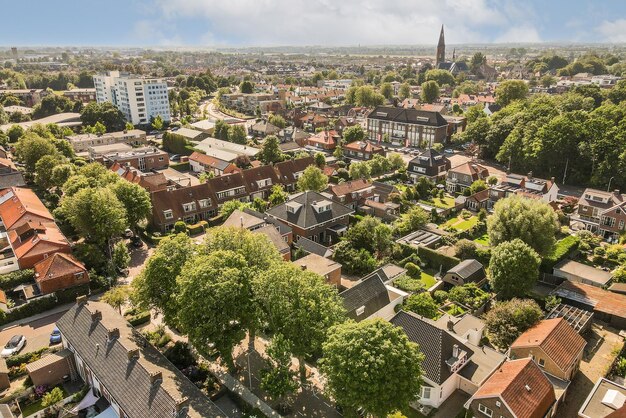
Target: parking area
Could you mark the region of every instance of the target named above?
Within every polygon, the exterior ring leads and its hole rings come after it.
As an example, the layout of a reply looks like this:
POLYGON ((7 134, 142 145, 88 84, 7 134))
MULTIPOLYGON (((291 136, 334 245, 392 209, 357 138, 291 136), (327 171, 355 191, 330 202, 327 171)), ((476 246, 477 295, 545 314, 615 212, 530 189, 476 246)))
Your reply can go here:
POLYGON ((49 346, 49 338, 51 333, 55 326, 55 322, 66 312, 58 312, 45 317, 34 320, 34 321, 4 329, 0 333, 0 343, 3 348, 12 336, 20 334, 25 336, 27 340, 26 346, 24 348, 20 353, 25 353, 35 351, 49 346))

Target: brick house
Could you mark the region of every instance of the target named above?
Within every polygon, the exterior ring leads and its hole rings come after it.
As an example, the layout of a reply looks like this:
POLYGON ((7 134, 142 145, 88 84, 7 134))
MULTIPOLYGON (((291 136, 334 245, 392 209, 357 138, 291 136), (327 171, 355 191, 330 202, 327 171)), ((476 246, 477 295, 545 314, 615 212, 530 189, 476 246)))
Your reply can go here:
POLYGON ((486 180, 489 175, 489 170, 485 167, 473 162, 467 162, 451 168, 448 172, 446 180, 446 188, 449 193, 461 193, 466 189, 470 187, 474 181, 481 180, 486 180))
POLYGON ((298 179, 309 165, 314 165, 315 163, 313 157, 306 157, 297 159, 285 161, 275 164, 275 168, 278 173, 280 183, 284 186, 287 191, 295 191, 297 186, 298 179))
POLYGON ((551 417, 555 415, 556 398, 552 384, 539 367, 529 358, 524 359, 510 360, 501 365, 467 402, 465 406, 473 417, 523 418, 542 418, 551 417))
POLYGON ((382 146, 377 145, 369 141, 357 141, 347 144, 343 148, 343 155, 348 158, 356 160, 371 160, 374 155, 380 155, 385 156, 385 152, 382 146))
POLYGON ((267 210, 266 215, 283 222, 292 228, 294 240, 303 237, 322 244, 330 244, 338 242, 339 238, 344 235, 348 227, 350 214, 355 213, 353 210, 339 203, 330 200, 322 194, 312 191, 306 191, 291 196, 288 201, 267 210))
POLYGON ((548 203, 556 201, 559 189, 554 178, 547 180, 534 177, 532 171, 525 176, 514 174, 507 174, 501 183, 491 187, 489 196, 490 200, 490 208, 498 200, 516 194, 529 198, 537 199, 548 203))
POLYGON ((304 146, 315 149, 315 150, 332 152, 336 147, 339 142, 340 138, 339 134, 334 130, 325 130, 319 132, 304 140, 304 146))
POLYGON ((267 199, 274 184, 279 184, 278 176, 275 170, 272 166, 266 165, 247 169, 242 171, 242 175, 251 201, 256 198, 267 199))
POLYGON ((54 223, 26 223, 8 233, 9 239, 14 253, 17 258, 20 269, 24 269, 33 268, 35 264, 59 252, 70 254, 71 250, 70 243, 54 223))
POLYGON ((163 169, 169 167, 169 157, 168 153, 157 148, 149 147, 142 148, 138 148, 123 152, 118 152, 106 154, 102 156, 103 162, 108 168, 117 162, 122 165, 128 165, 145 172, 153 170, 163 169))
POLYGON ((214 174, 216 176, 222 175, 235 168, 235 165, 228 161, 222 160, 216 157, 197 152, 193 152, 189 157, 189 162, 191 170, 196 173, 201 173, 206 172, 214 174))
POLYGON ((389 143, 402 146, 419 147, 431 147, 435 143, 444 143, 448 136, 448 121, 438 112, 411 108, 407 109, 384 106, 378 106, 367 115, 367 138, 372 141, 380 142, 388 137, 389 143))
POLYGON ((202 184, 181 188, 166 190, 161 190, 151 194, 152 208, 152 213, 151 222, 159 231, 166 232, 171 230, 177 221, 183 221, 187 223, 195 223, 201 220, 208 220, 217 215, 218 209, 216 196, 210 186, 206 182, 202 184))
POLYGON ((294 264, 300 267, 304 270, 310 271, 323 277, 327 283, 331 284, 338 287, 341 285, 341 271, 342 265, 328 258, 315 254, 311 253, 297 260, 293 261, 294 264))
POLYGON ((89 275, 84 265, 73 257, 71 254, 59 253, 55 253, 34 265, 35 279, 42 294, 48 294, 56 291, 83 284, 89 283, 89 275))
POLYGON ((333 200, 346 206, 354 210, 361 205, 365 203, 365 200, 370 199, 374 200, 374 187, 371 182, 363 179, 357 179, 330 186, 328 192, 332 195, 333 200))
POLYGON ((526 358, 532 358, 544 372, 563 380, 571 381, 578 369, 586 342, 563 318, 554 318, 540 321, 540 322, 520 335, 511 346, 509 352, 509 357, 513 359, 526 358))
POLYGON ((150 193, 163 190, 178 188, 178 185, 172 181, 167 179, 162 172, 154 172, 144 173, 130 166, 123 166, 118 163, 114 163, 109 169, 127 181, 138 184, 150 193))
POLYGON ((232 173, 214 178, 208 180, 207 185, 213 192, 215 194, 217 206, 220 207, 226 202, 232 200, 239 200, 243 202, 249 202, 249 195, 243 175, 240 173, 232 173))
POLYGON ((444 155, 431 148, 430 148, 423 151, 408 163, 407 171, 410 178, 415 182, 421 177, 425 177, 432 181, 437 181, 446 177, 447 171, 451 168, 451 164, 448 158, 444 155))
POLYGON ((626 229, 626 197, 617 190, 612 192, 608 192, 587 188, 579 200, 576 220, 582 222, 588 230, 595 232, 607 239, 617 239, 622 232, 626 229))

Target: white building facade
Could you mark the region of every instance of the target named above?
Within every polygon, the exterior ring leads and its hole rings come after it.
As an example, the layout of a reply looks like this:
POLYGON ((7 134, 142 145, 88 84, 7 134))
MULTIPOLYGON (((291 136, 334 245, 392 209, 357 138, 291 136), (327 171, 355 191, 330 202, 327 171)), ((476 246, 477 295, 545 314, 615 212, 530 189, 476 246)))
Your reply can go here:
POLYGON ((96 91, 96 99, 98 103, 110 102, 120 110, 128 121, 135 125, 148 124, 152 118, 159 116, 168 123, 171 119, 167 85, 164 79, 140 77, 116 71, 112 71, 106 74, 94 76, 94 83, 96 91))

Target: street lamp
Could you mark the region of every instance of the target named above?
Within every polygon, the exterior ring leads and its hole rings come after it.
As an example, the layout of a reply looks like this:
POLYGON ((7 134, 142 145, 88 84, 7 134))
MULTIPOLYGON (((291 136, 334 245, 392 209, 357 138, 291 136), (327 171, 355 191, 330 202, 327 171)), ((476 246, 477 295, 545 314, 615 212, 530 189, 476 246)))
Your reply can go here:
POLYGON ((611 177, 608 184, 607 188, 607 192, 611 191, 610 190, 610 187, 611 183, 614 178, 615 177, 611 177))

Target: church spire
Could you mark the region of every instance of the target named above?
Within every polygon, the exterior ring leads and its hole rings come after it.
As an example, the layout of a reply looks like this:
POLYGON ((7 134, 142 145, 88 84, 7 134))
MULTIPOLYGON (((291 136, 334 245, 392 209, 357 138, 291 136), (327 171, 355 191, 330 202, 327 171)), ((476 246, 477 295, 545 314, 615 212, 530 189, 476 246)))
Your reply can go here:
POLYGON ((439 40, 437 47, 436 56, 436 65, 439 65, 441 63, 445 62, 445 44, 444 27, 442 24, 439 40))

